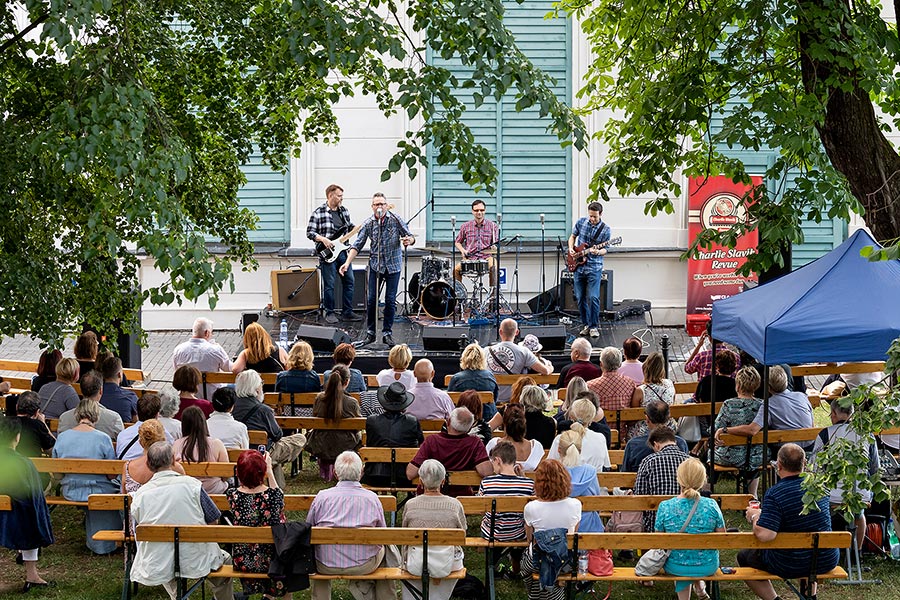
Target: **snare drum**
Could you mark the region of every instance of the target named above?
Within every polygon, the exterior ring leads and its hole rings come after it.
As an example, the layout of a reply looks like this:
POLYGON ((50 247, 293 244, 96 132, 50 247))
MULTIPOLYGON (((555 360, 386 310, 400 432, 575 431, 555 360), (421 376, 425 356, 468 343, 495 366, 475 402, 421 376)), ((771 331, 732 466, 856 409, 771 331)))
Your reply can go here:
POLYGON ((420 283, 423 287, 432 282, 442 280, 449 280, 450 267, 450 263, 449 259, 431 256, 432 257, 424 257, 421 264, 422 268, 421 270, 420 283))
POLYGON ((461 274, 474 277, 480 277, 488 273, 489 269, 487 260, 483 259, 479 260, 463 260, 460 264, 461 274))

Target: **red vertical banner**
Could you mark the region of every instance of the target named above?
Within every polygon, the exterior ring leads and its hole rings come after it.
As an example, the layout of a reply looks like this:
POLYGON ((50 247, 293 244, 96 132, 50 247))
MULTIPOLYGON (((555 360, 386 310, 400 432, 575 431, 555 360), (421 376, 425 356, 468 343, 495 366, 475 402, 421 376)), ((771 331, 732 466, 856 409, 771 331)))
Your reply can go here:
MULTIPOLYGON (((732 296, 743 291, 745 282, 758 280, 755 275, 744 277, 735 273, 756 250, 758 242, 758 231, 753 231, 738 239, 735 249, 716 245, 699 251, 698 256, 689 258, 686 313, 686 329, 690 335, 696 336, 702 333, 710 317, 714 301, 732 296)), ((762 183, 762 177, 752 177, 752 186, 732 182, 730 178, 720 176, 709 178, 690 178, 689 183, 689 215, 688 234, 691 242, 705 229, 724 230, 748 218, 743 196, 753 187, 762 183)))

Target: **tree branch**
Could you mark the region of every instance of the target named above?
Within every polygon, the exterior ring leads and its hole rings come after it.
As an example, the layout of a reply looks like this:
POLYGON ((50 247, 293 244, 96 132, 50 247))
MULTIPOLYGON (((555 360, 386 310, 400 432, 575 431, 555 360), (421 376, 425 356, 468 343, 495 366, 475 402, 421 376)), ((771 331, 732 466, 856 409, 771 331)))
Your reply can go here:
POLYGON ((49 10, 44 12, 37 19, 17 34, 0 45, 0 53, 4 52, 7 49, 15 44, 25 36, 49 18, 50 14, 49 10))

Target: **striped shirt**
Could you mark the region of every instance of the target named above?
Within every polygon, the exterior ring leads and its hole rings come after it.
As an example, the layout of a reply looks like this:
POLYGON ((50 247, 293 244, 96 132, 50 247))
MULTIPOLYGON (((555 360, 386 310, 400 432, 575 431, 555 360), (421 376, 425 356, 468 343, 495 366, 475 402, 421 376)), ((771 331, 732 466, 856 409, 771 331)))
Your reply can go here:
MULTIPOLYGON (((498 474, 486 477, 482 480, 477 495, 481 496, 534 496, 534 482, 530 478, 511 475, 498 474)), ((525 538, 525 525, 522 513, 496 513, 494 525, 494 539, 501 542, 521 540, 525 538)), ((481 533, 483 538, 490 539, 491 525, 491 513, 489 512, 484 515, 481 526, 481 533)))
POLYGON ((486 219, 479 225, 474 219, 467 222, 462 225, 455 241, 463 245, 465 249, 467 259, 482 259, 487 258, 487 254, 481 251, 495 242, 498 236, 498 228, 496 224, 486 219))
MULTIPOLYGON (((334 487, 319 491, 312 503, 307 515, 307 523, 312 526, 353 528, 368 527, 385 527, 383 508, 374 492, 362 488, 358 481, 339 481, 334 487)), ((348 568, 361 565, 374 558, 380 550, 379 545, 316 545, 315 552, 317 561, 330 568, 348 568)))

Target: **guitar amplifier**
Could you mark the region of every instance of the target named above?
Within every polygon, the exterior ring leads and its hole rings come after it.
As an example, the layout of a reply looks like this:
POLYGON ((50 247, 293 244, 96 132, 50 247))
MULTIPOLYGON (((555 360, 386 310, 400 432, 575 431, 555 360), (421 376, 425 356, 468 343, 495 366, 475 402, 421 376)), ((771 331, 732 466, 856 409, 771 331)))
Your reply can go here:
MULTIPOLYGON (((354 281, 354 288, 353 301, 351 309, 364 311, 366 308, 367 283, 366 268, 360 269, 353 269, 354 281)), ((341 311, 344 309, 343 304, 343 286, 341 278, 338 275, 335 279, 334 301, 336 310, 341 311)))

